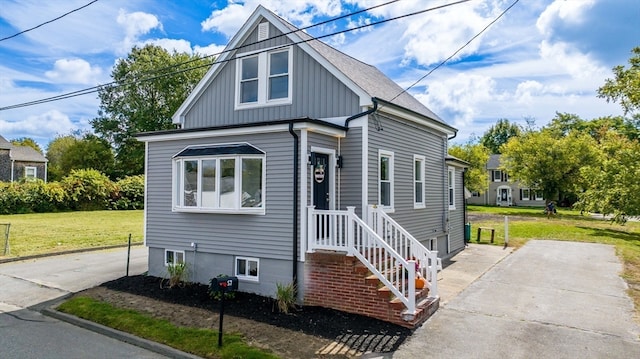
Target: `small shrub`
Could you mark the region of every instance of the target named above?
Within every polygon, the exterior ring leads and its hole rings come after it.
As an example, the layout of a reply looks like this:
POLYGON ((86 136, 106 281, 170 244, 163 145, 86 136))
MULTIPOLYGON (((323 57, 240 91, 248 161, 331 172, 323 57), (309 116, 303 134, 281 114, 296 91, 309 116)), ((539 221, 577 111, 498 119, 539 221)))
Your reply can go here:
POLYGON ((297 292, 295 283, 291 283, 287 284, 276 283, 276 303, 279 311, 283 313, 288 314, 291 309, 295 309, 296 305, 296 292, 297 292))
POLYGON ((188 272, 186 263, 184 262, 174 264, 172 263, 168 265, 167 270, 169 279, 163 280, 163 283, 168 282, 168 288, 173 288, 177 286, 184 286, 186 277, 188 272))
POLYGON ((122 179, 115 183, 115 190, 111 199, 111 208, 118 210, 132 210, 144 208, 144 175, 138 175, 136 176, 129 176, 122 179))
MULTIPOLYGON (((216 278, 228 277, 229 276, 224 274, 220 274, 210 280, 208 292, 211 298, 218 301, 222 300, 223 293, 218 286, 216 278)), ((235 291, 224 291, 224 298, 228 300, 231 299, 235 299, 235 291)))

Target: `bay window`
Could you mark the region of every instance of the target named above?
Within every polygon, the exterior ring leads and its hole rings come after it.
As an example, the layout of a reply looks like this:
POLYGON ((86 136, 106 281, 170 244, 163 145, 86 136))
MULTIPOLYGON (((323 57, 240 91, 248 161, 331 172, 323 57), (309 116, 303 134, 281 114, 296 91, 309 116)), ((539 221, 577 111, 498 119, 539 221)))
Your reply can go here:
POLYGON ((174 186, 173 207, 175 211, 197 211, 212 212, 253 213, 264 214, 265 167, 264 162, 265 157, 263 152, 248 144, 235 144, 215 146, 189 146, 174 157, 174 169, 173 182, 174 186))

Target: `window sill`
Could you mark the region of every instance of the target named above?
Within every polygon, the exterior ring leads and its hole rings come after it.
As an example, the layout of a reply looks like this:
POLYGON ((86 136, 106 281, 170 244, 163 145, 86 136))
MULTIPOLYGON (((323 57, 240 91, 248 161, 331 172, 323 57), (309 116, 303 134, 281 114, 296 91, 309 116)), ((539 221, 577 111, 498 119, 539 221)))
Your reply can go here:
POLYGON ((426 207, 426 205, 424 204, 414 204, 414 207, 412 208, 417 209, 425 209, 426 207))
POLYGON ((198 213, 221 214, 231 214, 254 215, 265 215, 266 213, 265 208, 251 209, 224 209, 202 208, 191 208, 179 207, 175 207, 171 210, 174 212, 185 213, 198 213))
POLYGON ((234 109, 237 110, 253 109, 267 107, 272 106, 289 105, 293 104, 291 98, 275 100, 265 102, 245 103, 244 104, 236 103, 234 109))
POLYGON ((258 283, 259 281, 259 279, 258 278, 248 277, 241 276, 237 276, 238 280, 240 281, 247 282, 258 283))

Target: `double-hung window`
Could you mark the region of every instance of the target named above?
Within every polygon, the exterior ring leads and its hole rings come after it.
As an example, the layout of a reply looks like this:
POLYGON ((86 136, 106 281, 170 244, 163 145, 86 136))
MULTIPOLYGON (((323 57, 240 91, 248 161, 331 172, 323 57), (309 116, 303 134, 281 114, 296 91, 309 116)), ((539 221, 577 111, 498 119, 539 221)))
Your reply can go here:
POLYGON ((25 166, 24 169, 24 177, 28 179, 35 179, 37 176, 37 167, 27 166, 25 166))
POLYGON ((385 208, 393 209, 394 203, 394 169, 393 152, 379 150, 379 204, 385 208))
POLYGON ((450 210, 454 210, 456 209, 455 202, 455 169, 452 167, 448 167, 448 198, 449 208, 450 210))
POLYGON ((174 156, 174 170, 173 183, 174 187, 173 208, 177 211, 195 211, 264 214, 265 172, 265 153, 249 144, 238 144, 213 145, 201 146, 189 146, 174 156))
POLYGON ((264 51, 253 54, 239 54, 236 61, 237 73, 236 105, 236 109, 250 108, 262 106, 275 105, 290 104, 292 95, 291 93, 292 53, 291 47, 283 49, 279 48, 271 51, 264 51))
POLYGON ((414 208, 425 208, 425 200, 424 196, 425 188, 425 176, 424 172, 425 168, 425 156, 415 155, 414 156, 414 208))

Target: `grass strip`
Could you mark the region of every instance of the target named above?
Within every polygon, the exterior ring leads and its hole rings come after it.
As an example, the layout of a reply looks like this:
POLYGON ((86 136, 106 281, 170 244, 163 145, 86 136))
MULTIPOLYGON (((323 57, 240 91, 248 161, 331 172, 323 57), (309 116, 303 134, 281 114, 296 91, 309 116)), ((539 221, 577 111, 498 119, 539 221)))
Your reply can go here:
POLYGON ((84 249, 127 244, 129 234, 131 234, 133 243, 139 243, 143 241, 143 210, 131 210, 129 211, 81 211, 71 212, 0 215, 0 223, 10 223, 9 243, 10 247, 10 255, 4 257, 4 226, 0 226, 0 259, 14 257, 21 257, 33 255, 58 253, 71 250, 84 249))
POLYGON ((274 354, 248 346, 239 334, 223 334, 223 348, 218 348, 218 332, 209 329, 182 327, 174 325, 165 319, 160 319, 132 310, 115 307, 108 303, 95 300, 91 298, 81 296, 68 300, 60 305, 57 310, 69 314, 125 332, 159 343, 167 345, 179 350, 200 356, 204 358, 230 358, 267 359, 278 358, 274 354))

